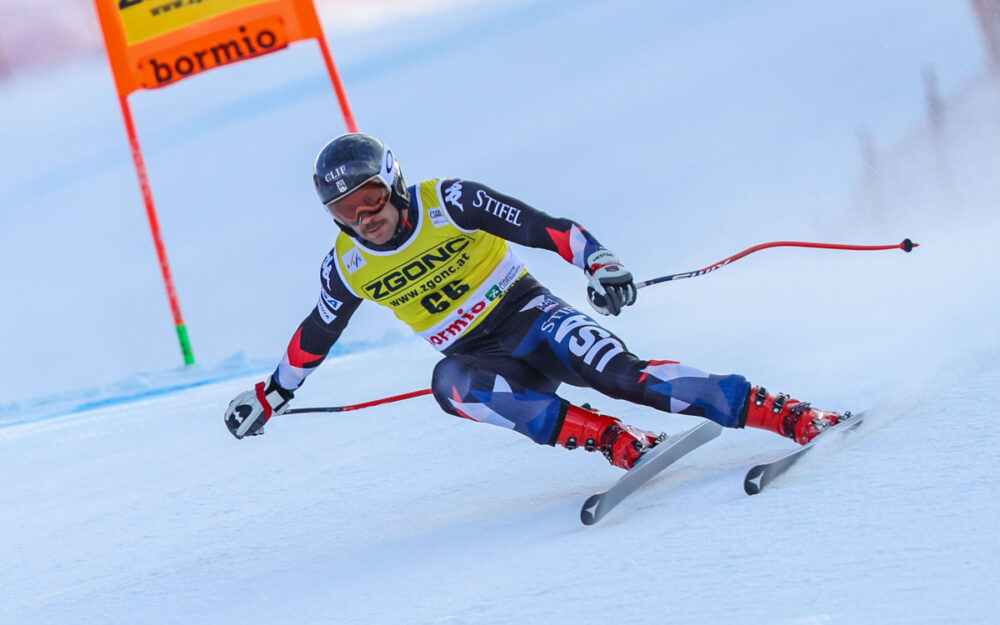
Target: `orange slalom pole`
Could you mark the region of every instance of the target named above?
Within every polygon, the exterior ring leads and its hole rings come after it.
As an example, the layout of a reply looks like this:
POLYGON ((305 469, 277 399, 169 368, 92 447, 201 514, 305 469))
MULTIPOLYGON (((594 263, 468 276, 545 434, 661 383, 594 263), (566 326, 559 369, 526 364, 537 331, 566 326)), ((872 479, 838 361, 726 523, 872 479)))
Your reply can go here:
POLYGON ((136 131, 126 96, 118 96, 122 110, 133 159, 139 181, 148 219, 176 329, 185 365, 195 365, 194 357, 169 265, 166 249, 163 243, 152 192, 136 131))
POLYGON ((356 121, 347 95, 346 90, 336 66, 329 48, 323 36, 317 37, 323 57, 341 108, 345 121, 346 126, 349 132, 359 132, 359 128, 356 121))

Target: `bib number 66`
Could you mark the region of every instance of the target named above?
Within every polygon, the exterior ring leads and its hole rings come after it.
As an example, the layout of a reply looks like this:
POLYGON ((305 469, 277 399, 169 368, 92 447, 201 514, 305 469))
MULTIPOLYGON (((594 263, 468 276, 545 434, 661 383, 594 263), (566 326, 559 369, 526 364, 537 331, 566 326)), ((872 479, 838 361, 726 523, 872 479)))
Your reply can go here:
POLYGON ((469 291, 470 287, 458 281, 453 281, 442 286, 439 291, 432 292, 421 299, 421 303, 428 312, 435 314, 443 312, 451 306, 452 302, 457 300, 464 294, 469 291))

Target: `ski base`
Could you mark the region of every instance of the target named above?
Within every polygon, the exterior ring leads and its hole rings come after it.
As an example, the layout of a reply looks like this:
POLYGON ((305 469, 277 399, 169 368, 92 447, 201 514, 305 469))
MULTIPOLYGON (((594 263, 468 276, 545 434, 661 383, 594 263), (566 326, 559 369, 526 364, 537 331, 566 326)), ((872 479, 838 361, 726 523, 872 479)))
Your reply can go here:
POLYGON ((706 420, 692 428, 657 445, 643 455, 636 464, 606 491, 593 495, 587 499, 581 510, 581 522, 586 525, 592 525, 597 522, 629 495, 660 472, 688 453, 720 435, 722 427, 715 422, 706 420))
POLYGON ((754 495, 759 493, 776 478, 784 473, 813 449, 817 441, 826 436, 831 432, 838 431, 844 432, 855 429, 863 421, 863 415, 859 413, 842 419, 836 424, 827 428, 807 444, 773 461, 756 465, 749 470, 744 481, 744 490, 749 495, 754 495))

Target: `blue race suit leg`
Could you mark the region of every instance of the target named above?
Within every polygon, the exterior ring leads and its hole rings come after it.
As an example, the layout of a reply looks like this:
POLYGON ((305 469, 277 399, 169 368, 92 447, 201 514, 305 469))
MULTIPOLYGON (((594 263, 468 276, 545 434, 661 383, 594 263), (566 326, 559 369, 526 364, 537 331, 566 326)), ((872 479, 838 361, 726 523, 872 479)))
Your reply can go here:
POLYGON ((433 391, 441 407, 448 413, 512 428, 539 443, 553 444, 568 402, 555 393, 561 383, 592 388, 608 396, 648 406, 662 411, 704 417, 727 427, 737 427, 750 385, 742 375, 713 375, 674 361, 662 360, 643 360, 632 354, 618 337, 575 308, 543 289, 532 297, 523 299, 514 312, 508 312, 503 324, 448 355, 434 368, 433 391))

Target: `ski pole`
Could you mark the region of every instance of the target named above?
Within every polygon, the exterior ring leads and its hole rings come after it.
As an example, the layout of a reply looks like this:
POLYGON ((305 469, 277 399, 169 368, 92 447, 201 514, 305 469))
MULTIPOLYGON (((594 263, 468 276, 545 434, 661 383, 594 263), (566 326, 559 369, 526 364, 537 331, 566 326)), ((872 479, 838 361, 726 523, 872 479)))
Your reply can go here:
POLYGON ((873 246, 869 245, 854 245, 791 241, 778 241, 760 244, 746 249, 707 267, 694 271, 667 275, 636 283, 636 288, 642 288, 664 282, 700 276, 716 270, 757 251, 777 247, 801 247, 831 249, 867 251, 898 249, 908 252, 919 245, 908 238, 898 244, 873 246))
MULTIPOLYGON (((707 267, 695 271, 668 275, 641 282, 636 283, 636 288, 642 288, 664 282, 703 275, 727 265, 754 252, 773 247, 804 247, 828 249, 855 250, 867 251, 878 250, 901 249, 908 252, 919 245, 907 238, 899 244, 893 245, 871 246, 789 241, 780 241, 761 244, 749 248, 707 267)), ((283 414, 346 412, 404 400, 433 393, 431 388, 373 400, 357 404, 341 406, 296 408, 287 410, 283 414)))
POLYGON ((304 413, 342 412, 356 410, 383 404, 395 402, 424 395, 430 394, 433 390, 428 388, 403 394, 387 397, 353 405, 324 407, 293 408, 282 413, 282 415, 304 413))

